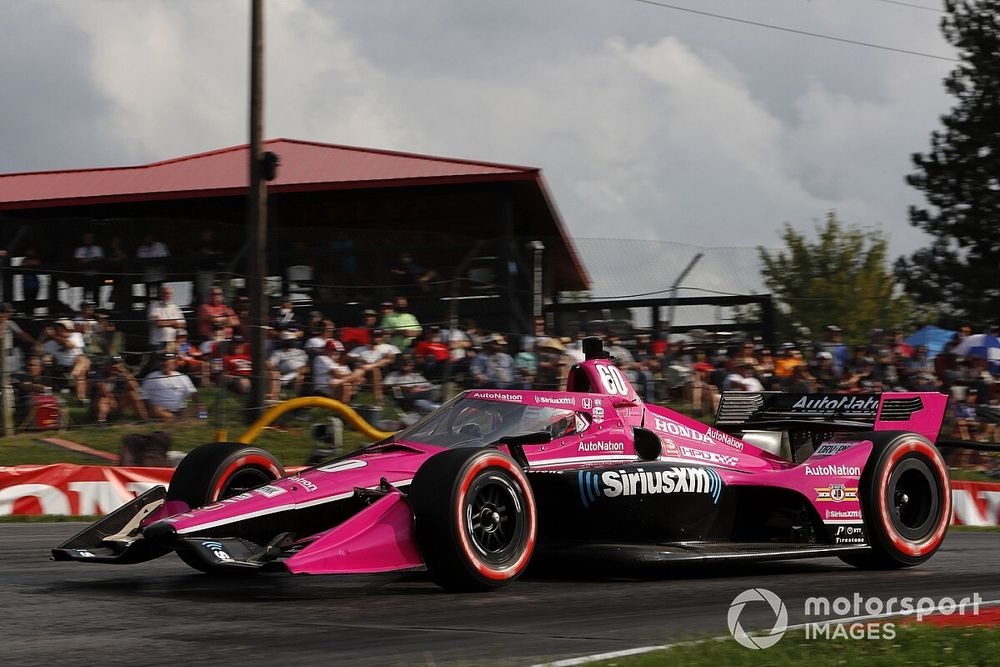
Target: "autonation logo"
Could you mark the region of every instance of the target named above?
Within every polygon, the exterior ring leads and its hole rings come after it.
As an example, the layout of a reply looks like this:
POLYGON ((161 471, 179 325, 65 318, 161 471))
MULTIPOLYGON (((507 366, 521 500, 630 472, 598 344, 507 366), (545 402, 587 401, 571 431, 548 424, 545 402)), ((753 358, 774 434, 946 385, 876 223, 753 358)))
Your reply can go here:
MULTIPOLYGON (((794 627, 803 629, 805 640, 853 639, 857 640, 896 639, 896 622, 879 620, 915 616, 918 622, 928 615, 953 616, 977 616, 983 600, 978 593, 958 599, 947 597, 936 599, 925 597, 867 597, 855 592, 852 597, 810 597, 805 600, 803 612, 806 622, 794 627)), ((787 608, 781 598, 767 589, 753 588, 738 594, 729 607, 727 619, 730 633, 739 644, 750 649, 766 649, 776 644, 789 628, 787 608), (739 621, 746 606, 763 603, 775 617, 771 629, 748 634, 739 621)))

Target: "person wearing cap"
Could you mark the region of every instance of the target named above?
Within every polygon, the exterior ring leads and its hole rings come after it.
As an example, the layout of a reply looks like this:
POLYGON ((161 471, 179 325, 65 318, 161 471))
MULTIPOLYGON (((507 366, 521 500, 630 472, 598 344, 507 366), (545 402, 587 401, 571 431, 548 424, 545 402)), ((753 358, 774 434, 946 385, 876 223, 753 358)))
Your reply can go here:
POLYGON ((395 361, 400 352, 399 348, 385 341, 385 333, 380 329, 374 329, 372 333, 372 344, 359 346, 350 351, 347 355, 348 362, 353 369, 354 374, 353 383, 357 385, 363 384, 366 379, 370 379, 375 405, 380 407, 383 403, 383 391, 382 382, 383 376, 395 361))
POLYGON ((831 324, 824 327, 822 334, 822 339, 815 348, 817 354, 822 351, 829 353, 831 362, 830 367, 836 379, 841 378, 844 374, 850 352, 848 348, 842 341, 842 331, 840 327, 831 324))
POLYGON ((724 382, 724 389, 727 391, 739 391, 760 392, 764 391, 764 387, 758 378, 754 374, 754 368, 752 364, 745 360, 737 362, 734 367, 734 372, 727 376, 724 382))
POLYGON ((140 420, 147 421, 149 416, 141 396, 141 390, 138 382, 122 361, 121 357, 111 357, 99 368, 92 384, 92 409, 98 425, 106 425, 110 417, 122 414, 125 408, 132 408, 140 420))
POLYGON ((186 375, 176 370, 176 354, 167 352, 161 354, 161 368, 148 374, 141 384, 142 395, 146 402, 149 415, 154 418, 169 421, 173 420, 182 413, 186 406, 187 400, 197 392, 190 378, 186 375))
POLYGON ((186 328, 186 322, 182 312, 177 304, 173 302, 173 288, 168 285, 163 285, 160 290, 160 299, 149 306, 148 317, 150 324, 150 343, 155 351, 175 351, 175 345, 176 333, 178 329, 186 328))
POLYGON ((474 386, 478 388, 507 389, 512 387, 516 381, 514 360, 503 349, 507 344, 506 339, 497 332, 486 337, 484 341, 484 350, 473 359, 470 365, 470 372, 474 386))
POLYGON ((279 332, 276 345, 267 361, 272 377, 272 386, 270 394, 274 397, 278 397, 282 388, 289 388, 296 396, 301 392, 303 381, 308 371, 309 365, 309 357, 305 351, 296 345, 299 333, 293 329, 286 329, 279 332))
POLYGON ((335 340, 336 326, 335 321, 328 319, 323 319, 318 328, 314 330, 304 343, 303 347, 310 359, 314 359, 317 356, 323 354, 326 345, 330 340, 335 340))
POLYGON ((91 366, 90 360, 84 353, 84 340, 82 334, 76 331, 74 323, 70 320, 64 318, 55 321, 51 327, 46 327, 40 339, 43 355, 50 357, 55 367, 58 372, 69 376, 77 398, 83 403, 89 403, 87 392, 87 375, 91 366))
POLYGON ((423 375, 416 370, 414 356, 407 354, 401 356, 400 369, 392 372, 385 379, 386 386, 390 387, 398 399, 402 408, 407 411, 411 406, 421 414, 428 414, 441 406, 433 400, 434 385, 423 375))
POLYGON ((545 337, 538 339, 536 346, 537 364, 537 370, 534 387, 541 390, 557 391, 566 388, 566 378, 569 368, 565 347, 558 338, 545 337))
POLYGON ((831 352, 822 350, 817 353, 809 370, 809 374, 815 381, 821 390, 828 391, 836 391, 840 377, 835 372, 833 366, 833 356, 831 352))
POLYGON ((388 342, 403 351, 409 350, 413 339, 421 333, 422 328, 416 317, 408 311, 408 302, 405 296, 397 296, 393 302, 383 302, 382 307, 382 318, 380 326, 390 337, 388 342))
POLYGON ((343 352, 343 345, 335 339, 326 340, 321 352, 313 360, 312 370, 314 391, 345 403, 349 402, 351 397, 354 374, 349 367, 340 362, 343 352))
POLYGON ((204 354, 199 348, 191 343, 186 329, 177 329, 175 343, 175 353, 177 357, 177 366, 178 370, 194 378, 199 378, 200 386, 206 386, 208 378, 208 370, 209 364, 204 362, 204 354))

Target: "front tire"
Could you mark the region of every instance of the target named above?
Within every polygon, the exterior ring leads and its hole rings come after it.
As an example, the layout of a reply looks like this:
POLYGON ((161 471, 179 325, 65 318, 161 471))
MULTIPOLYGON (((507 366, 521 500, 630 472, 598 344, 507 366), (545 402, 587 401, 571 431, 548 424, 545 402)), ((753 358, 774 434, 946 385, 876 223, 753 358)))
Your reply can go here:
POLYGON ((915 566, 928 560, 943 542, 951 517, 951 494, 949 474, 941 454, 929 440, 917 434, 906 432, 880 432, 872 435, 873 450, 859 483, 859 493, 871 552, 842 557, 845 562, 866 569, 890 569, 915 566))
POLYGON ((522 574, 531 558, 536 540, 537 514, 535 500, 525 474, 512 458, 494 449, 452 449, 433 456, 417 472, 411 485, 409 497, 414 511, 416 541, 433 580, 446 589, 454 591, 478 591, 495 589, 510 584, 522 574))
MULTIPOLYGON (((199 447, 188 453, 178 466, 171 479, 165 501, 183 501, 190 508, 196 508, 234 496, 285 477, 285 472, 279 461, 267 451, 240 443, 211 443, 199 447)), ((188 565, 203 572, 210 572, 201 561, 180 549, 176 554, 188 565)))

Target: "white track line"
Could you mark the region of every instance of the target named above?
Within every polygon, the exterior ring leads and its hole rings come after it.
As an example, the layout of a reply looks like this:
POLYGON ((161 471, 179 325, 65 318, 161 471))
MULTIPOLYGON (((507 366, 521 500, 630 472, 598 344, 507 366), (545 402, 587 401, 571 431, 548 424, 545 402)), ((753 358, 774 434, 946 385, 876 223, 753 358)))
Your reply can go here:
MULTIPOLYGON (((694 645, 711 641, 721 641, 732 638, 728 635, 701 640, 678 642, 668 644, 647 646, 589 655, 566 659, 552 662, 538 663, 530 667, 571 667, 606 660, 648 653, 667 649, 679 646, 694 645)), ((931 609, 901 613, 896 612, 821 620, 787 626, 785 632, 802 629, 815 623, 848 624, 863 621, 870 621, 888 618, 903 618, 908 616, 923 615, 931 615, 940 610, 940 605, 931 609)), ((980 601, 979 609, 1000 605, 1000 599, 980 601)))

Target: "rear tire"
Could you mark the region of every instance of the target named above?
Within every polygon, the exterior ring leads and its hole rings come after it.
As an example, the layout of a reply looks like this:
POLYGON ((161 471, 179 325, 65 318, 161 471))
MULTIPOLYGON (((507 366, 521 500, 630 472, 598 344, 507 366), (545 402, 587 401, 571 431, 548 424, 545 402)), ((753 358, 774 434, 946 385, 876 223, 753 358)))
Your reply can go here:
POLYGON ((915 566, 928 560, 943 542, 951 517, 951 494, 948 470, 937 448, 923 436, 908 432, 877 432, 872 435, 873 449, 859 482, 859 493, 870 552, 843 556, 843 562, 865 569, 891 569, 915 566))
MULTIPOLYGON (((285 472, 279 461, 267 451, 240 443, 212 443, 198 447, 187 454, 178 466, 171 479, 165 501, 183 501, 190 508, 196 508, 234 496, 285 477, 285 472)), ((203 572, 209 572, 203 563, 182 550, 178 550, 177 555, 188 565, 203 572)))
POLYGON ((512 458, 494 449, 462 449, 447 450, 430 458, 417 472, 410 487, 409 498, 414 511, 416 541, 433 580, 445 589, 453 591, 479 591, 496 589, 511 583, 524 572, 532 555, 536 538, 537 516, 535 500, 525 474, 512 458))

